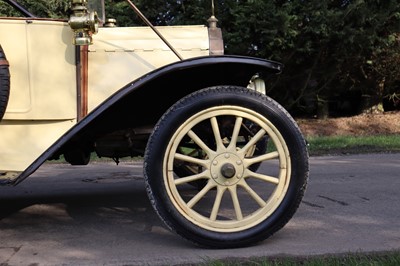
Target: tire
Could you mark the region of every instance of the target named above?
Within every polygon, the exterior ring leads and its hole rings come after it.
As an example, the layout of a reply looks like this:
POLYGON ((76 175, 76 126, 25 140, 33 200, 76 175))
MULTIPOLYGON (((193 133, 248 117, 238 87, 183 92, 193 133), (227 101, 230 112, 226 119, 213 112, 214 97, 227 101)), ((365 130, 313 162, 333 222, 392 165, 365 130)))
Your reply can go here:
POLYGON ((1 121, 5 113, 8 102, 10 89, 10 77, 8 61, 7 60, 4 52, 0 44, 0 121, 1 121))
POLYGON ((64 153, 64 157, 66 161, 67 162, 72 165, 86 165, 90 162, 91 154, 90 152, 82 149, 77 149, 79 148, 70 150, 69 151, 64 153))
POLYGON ((147 193, 156 212, 169 229, 186 239, 202 247, 217 248, 235 248, 253 245, 266 239, 279 230, 292 218, 302 200, 307 184, 309 168, 306 142, 293 118, 275 101, 261 93, 240 87, 230 86, 220 86, 205 89, 187 96, 175 104, 160 118, 149 139, 144 158, 144 174, 147 193), (184 164, 195 170, 176 174, 176 169, 181 169, 184 164), (204 183, 199 192, 191 183, 200 181, 204 183), (268 149, 260 149, 256 152, 249 152, 258 146, 264 147, 268 138, 268 149), (248 138, 248 129, 247 125, 251 125, 252 138, 248 138))

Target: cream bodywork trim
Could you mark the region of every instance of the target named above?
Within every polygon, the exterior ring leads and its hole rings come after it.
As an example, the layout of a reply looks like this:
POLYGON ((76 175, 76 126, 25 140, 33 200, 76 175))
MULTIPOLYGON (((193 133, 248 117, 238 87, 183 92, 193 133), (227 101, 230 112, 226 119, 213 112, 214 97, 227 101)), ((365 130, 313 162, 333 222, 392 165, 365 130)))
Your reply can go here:
POLYGON ((44 150, 51 146, 55 141, 75 124, 77 120, 58 121, 10 121, 4 120, 0 122, 0 180, 5 172, 24 171, 36 158, 42 154, 44 150))
MULTIPOLYGON (((113 93, 130 82, 149 72, 154 70, 167 64, 179 61, 177 57, 159 37, 148 27, 129 27, 125 28, 100 28, 98 33, 93 36, 93 45, 89 46, 89 61, 88 80, 89 84, 88 101, 88 106, 89 112, 97 106, 113 93)), ((179 53, 184 59, 189 58, 209 55, 208 27, 196 25, 194 26, 179 26, 157 27, 158 30, 179 53)))

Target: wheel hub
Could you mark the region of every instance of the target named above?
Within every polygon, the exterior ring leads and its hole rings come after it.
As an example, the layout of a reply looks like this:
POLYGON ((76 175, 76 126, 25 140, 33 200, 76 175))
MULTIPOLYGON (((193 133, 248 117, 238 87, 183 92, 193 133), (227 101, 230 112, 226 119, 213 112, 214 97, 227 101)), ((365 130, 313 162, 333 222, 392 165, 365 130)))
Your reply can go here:
POLYGON ((228 186, 236 184, 243 176, 244 171, 243 162, 236 154, 230 153, 223 153, 218 155, 212 160, 210 169, 211 171, 211 175, 214 181, 218 183, 219 185, 228 186))
POLYGON ((224 176, 226 178, 231 178, 235 175, 236 171, 235 168, 232 164, 228 163, 224 164, 221 168, 221 172, 222 176, 224 176))

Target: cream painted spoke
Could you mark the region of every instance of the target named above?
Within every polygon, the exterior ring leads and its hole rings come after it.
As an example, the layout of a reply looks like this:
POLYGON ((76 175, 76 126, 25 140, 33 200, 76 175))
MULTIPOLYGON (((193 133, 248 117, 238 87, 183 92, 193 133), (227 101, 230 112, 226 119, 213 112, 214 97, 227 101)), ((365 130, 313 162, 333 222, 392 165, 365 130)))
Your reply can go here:
POLYGON ((217 152, 219 150, 225 149, 225 147, 222 141, 219 128, 218 122, 216 117, 212 117, 210 120, 212 128, 216 143, 216 148, 217 152))
POLYGON ((253 177, 270 183, 277 184, 279 183, 279 178, 270 176, 268 175, 261 174, 253 172, 249 170, 247 170, 246 176, 249 177, 253 177))
POLYGON ((209 155, 213 153, 215 153, 197 136, 191 129, 187 134, 195 143, 209 155))
POLYGON ((236 149, 236 146, 238 138, 240 131, 241 126, 243 121, 243 118, 241 117, 237 117, 235 123, 231 138, 231 141, 228 147, 229 151, 230 150, 236 149))
POLYGON ((174 157, 175 159, 187 162, 194 163, 194 164, 202 166, 207 168, 209 164, 209 161, 207 160, 200 159, 189 156, 182 154, 178 153, 175 153, 174 157))
POLYGON ((253 164, 269 160, 279 158, 279 153, 276 151, 265 154, 257 156, 253 158, 247 158, 245 159, 245 163, 247 167, 253 164))
POLYGON ((247 150, 251 148, 252 148, 253 145, 257 145, 255 144, 265 135, 266 131, 264 129, 260 129, 254 136, 254 137, 249 140, 249 141, 238 153, 246 154, 247 150))
POLYGON ((187 203, 187 205, 190 209, 191 208, 202 198, 206 195, 206 193, 214 187, 217 186, 212 182, 208 182, 206 186, 196 195, 187 203))
POLYGON ((258 203, 260 207, 264 207, 266 206, 266 202, 244 181, 240 183, 240 184, 253 199, 258 203))
POLYGON ((210 177, 206 175, 207 171, 204 171, 204 172, 197 174, 185 177, 181 177, 177 179, 174 180, 175 185, 180 185, 184 184, 198 180, 203 179, 209 179, 210 177))
POLYGON ((237 220, 241 220, 243 219, 243 215, 241 209, 239 201, 237 194, 237 186, 230 186, 229 189, 232 199, 233 204, 235 211, 237 219, 237 220))
POLYGON ((218 186, 217 189, 217 194, 214 202, 212 211, 210 216, 210 220, 215 221, 218 214, 219 209, 222 199, 223 195, 226 190, 226 188, 221 186, 218 186))

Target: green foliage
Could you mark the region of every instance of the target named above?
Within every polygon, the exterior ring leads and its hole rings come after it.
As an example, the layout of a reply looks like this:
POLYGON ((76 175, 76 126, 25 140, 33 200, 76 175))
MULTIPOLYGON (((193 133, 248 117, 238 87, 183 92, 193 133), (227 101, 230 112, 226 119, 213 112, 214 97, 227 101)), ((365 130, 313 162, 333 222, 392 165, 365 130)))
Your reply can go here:
MULTIPOLYGON (((150 1, 146 0, 135 0, 134 3, 149 20, 153 25, 169 25, 192 24, 205 24, 207 19, 211 14, 211 1, 197 0, 176 1, 170 0, 154 0, 150 1)), ((143 25, 143 23, 133 11, 125 0, 106 0, 107 14, 112 17, 118 18, 118 25, 123 26, 143 25)))
MULTIPOLYGON (((292 20, 287 20, 289 32, 297 32, 289 38, 284 37, 286 44, 281 50, 277 47, 270 47, 278 60, 284 62, 286 66, 285 71, 276 86, 280 90, 276 93, 276 98, 285 103, 288 109, 312 108, 311 112, 315 112, 317 100, 334 101, 339 97, 343 98, 347 96, 358 95, 357 102, 362 94, 375 95, 381 97, 396 90, 400 72, 392 71, 389 81, 388 69, 383 67, 379 59, 394 62, 399 43, 392 36, 398 32, 398 22, 397 11, 400 5, 395 1, 350 1, 344 7, 340 2, 328 1, 311 1, 287 2, 284 6, 285 12, 292 20), (374 70, 367 62, 374 62, 374 70), (378 69, 385 70, 378 73, 378 69)), ((265 51, 264 56, 268 56, 265 51)), ((354 106, 354 102, 349 104, 354 106)))
POLYGON ((15 12, 14 11, 12 7, 0 1, 0 16, 16 16, 19 14, 15 12))
MULTIPOLYGON (((19 0, 18 3, 19 4, 27 9, 31 13, 37 17, 56 18, 68 18, 69 0, 19 0)), ((0 15, 5 16, 22 16, 22 14, 19 14, 8 5, 1 1, 0 4, 0 15)))
MULTIPOLYGON (((380 101, 384 99, 396 99, 400 93, 398 87, 400 79, 399 48, 400 3, 395 0, 380 1, 372 0, 327 1, 313 0, 301 1, 279 0, 272 1, 254 0, 215 0, 215 12, 224 35, 226 54, 234 54, 255 56, 283 62, 285 66, 284 73, 274 80, 268 92, 288 109, 299 113, 312 114, 316 112, 318 99, 329 103, 339 112, 349 113, 359 111, 356 107, 365 93, 380 101)), ((190 24, 204 24, 206 19, 211 15, 210 0, 159 1, 153 0, 141 5, 142 1, 137 1, 143 12, 151 17, 152 21, 157 25, 190 24)))

